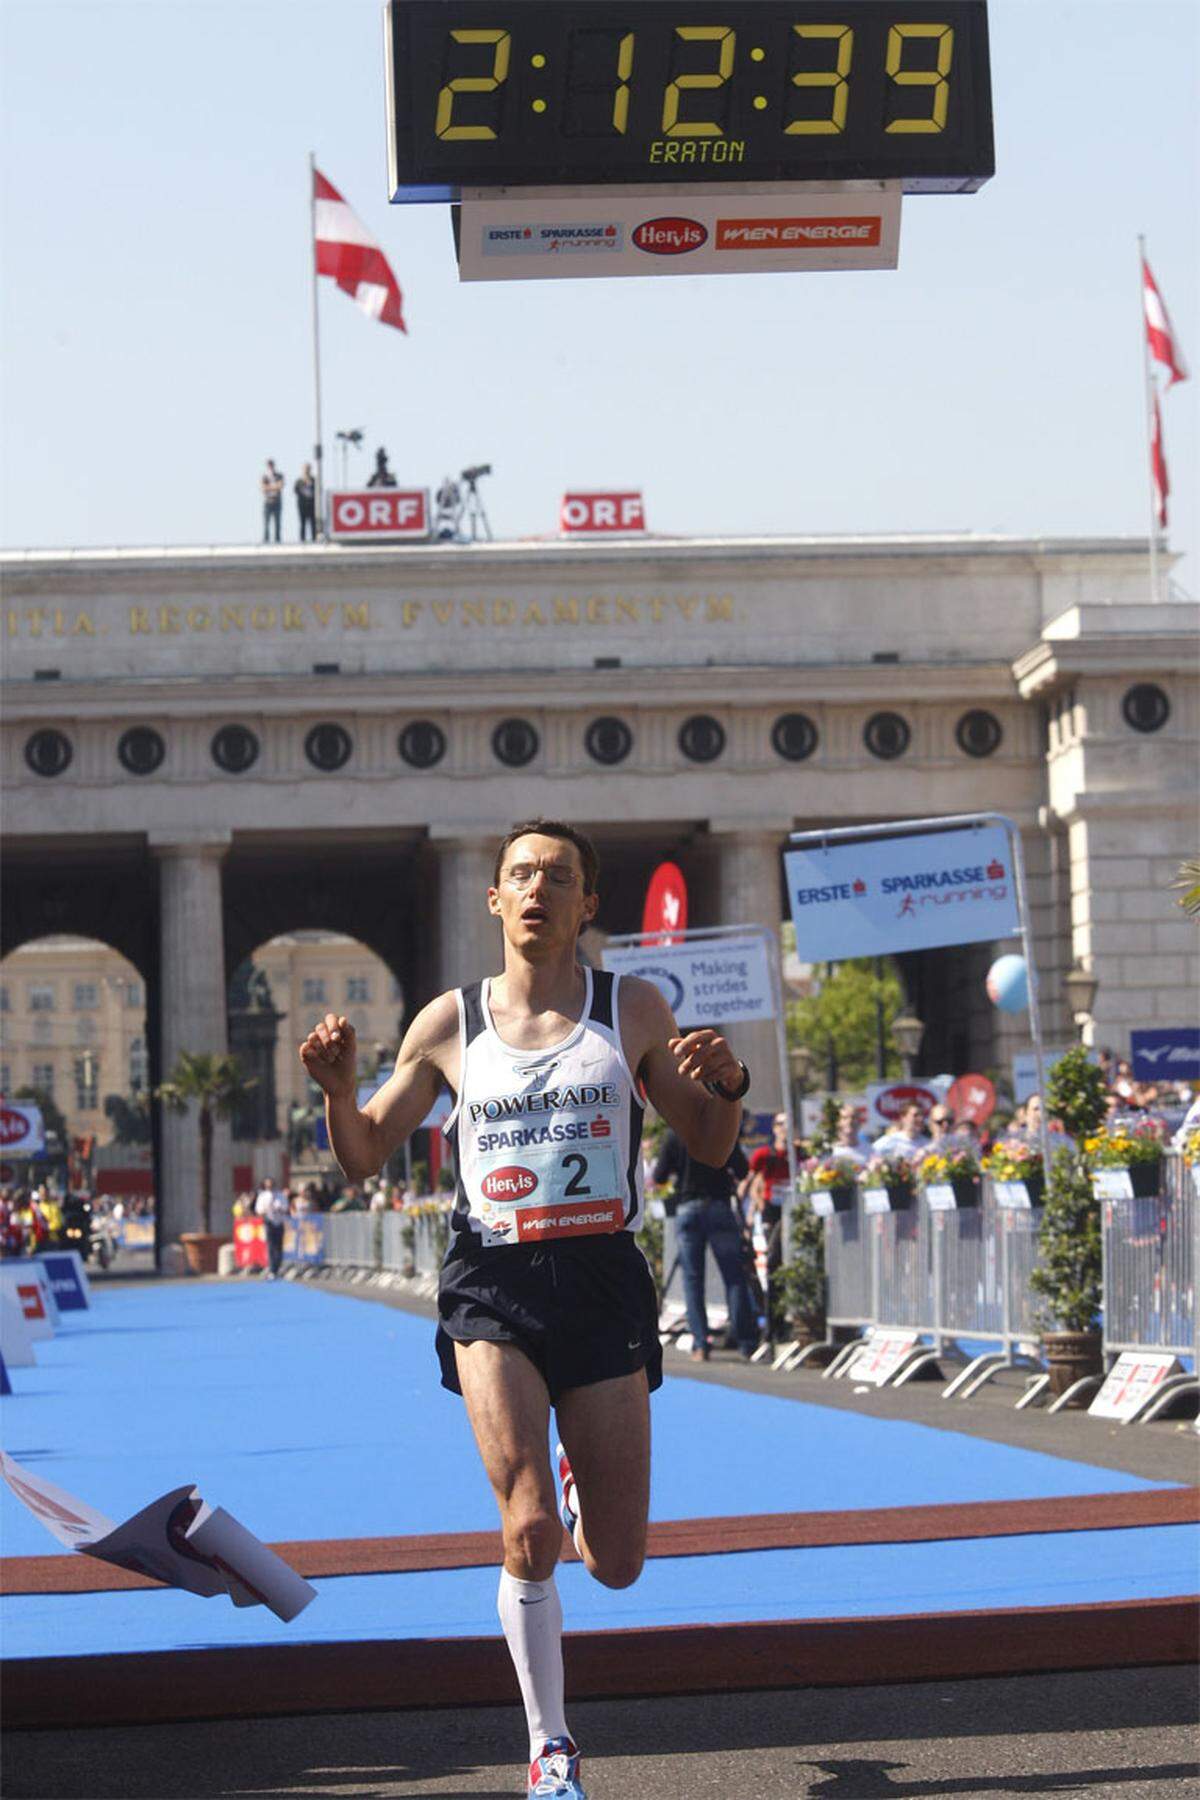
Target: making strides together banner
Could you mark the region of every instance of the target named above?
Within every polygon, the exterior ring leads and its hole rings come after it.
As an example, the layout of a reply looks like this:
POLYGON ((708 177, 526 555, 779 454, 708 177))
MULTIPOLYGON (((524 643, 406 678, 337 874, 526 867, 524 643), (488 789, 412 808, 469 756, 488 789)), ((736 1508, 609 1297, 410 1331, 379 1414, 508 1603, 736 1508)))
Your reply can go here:
POLYGON ((776 1012, 766 939, 750 935, 690 943, 606 946, 603 953, 604 967, 616 972, 635 975, 652 982, 663 993, 680 1025, 692 1028, 745 1021, 774 1019, 776 1012))
POLYGON ((1005 828, 990 825, 954 831, 787 849, 783 855, 790 909, 796 932, 797 954, 803 961, 818 962, 1006 938, 1019 934, 1020 922, 1011 853, 1005 828))

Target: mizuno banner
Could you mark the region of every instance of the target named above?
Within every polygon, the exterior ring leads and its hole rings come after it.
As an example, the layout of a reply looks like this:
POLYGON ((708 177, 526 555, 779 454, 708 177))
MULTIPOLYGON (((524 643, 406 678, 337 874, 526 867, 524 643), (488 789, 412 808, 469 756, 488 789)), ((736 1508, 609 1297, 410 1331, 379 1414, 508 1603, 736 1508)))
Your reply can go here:
POLYGON ((796 933, 796 953, 801 962, 832 961, 1012 937, 1019 933, 1019 915, 1009 838, 1003 827, 989 825, 937 833, 789 848, 783 854, 790 910, 796 933))
POLYGON ((1161 1081, 1200 1081, 1200 1027, 1172 1026, 1131 1030, 1131 1047, 1133 1074, 1138 1080, 1161 1081))

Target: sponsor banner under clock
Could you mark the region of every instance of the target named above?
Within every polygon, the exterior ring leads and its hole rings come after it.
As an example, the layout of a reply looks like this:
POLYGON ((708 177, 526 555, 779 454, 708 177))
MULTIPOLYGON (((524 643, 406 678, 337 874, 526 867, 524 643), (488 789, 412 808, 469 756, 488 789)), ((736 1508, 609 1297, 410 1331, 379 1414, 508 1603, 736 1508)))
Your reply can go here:
POLYGON ((861 183, 850 193, 798 187, 769 190, 735 182, 666 191, 645 186, 580 189, 577 194, 553 190, 464 190, 459 233, 460 276, 463 281, 767 271, 892 268, 897 267, 901 197, 897 183, 861 183))
POLYGON ((692 1028, 774 1018, 776 1013, 766 939, 749 936, 742 938, 731 937, 702 942, 604 947, 604 968, 648 980, 663 993, 680 1025, 692 1028))
POLYGON ((1006 938, 1019 933, 1019 919, 1008 834, 1001 825, 971 829, 784 850, 784 866, 798 958, 805 962, 818 962, 1006 938))

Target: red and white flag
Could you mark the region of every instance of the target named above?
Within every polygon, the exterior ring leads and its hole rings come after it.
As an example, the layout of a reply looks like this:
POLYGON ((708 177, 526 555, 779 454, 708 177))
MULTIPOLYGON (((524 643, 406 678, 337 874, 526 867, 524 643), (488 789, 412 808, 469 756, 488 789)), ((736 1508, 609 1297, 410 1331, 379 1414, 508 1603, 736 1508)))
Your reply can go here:
POLYGON ((1162 429, 1158 398, 1157 393, 1153 396, 1150 449, 1152 482, 1155 517, 1160 528, 1165 528, 1168 522, 1167 501, 1170 490, 1162 436, 1162 429))
POLYGON ((314 169, 314 200, 317 274, 331 276, 342 290, 350 295, 368 316, 406 332, 402 311, 402 295, 398 282, 381 249, 333 185, 314 169))
POLYGON ((1189 372, 1167 311, 1147 262, 1142 258, 1143 296, 1147 336, 1151 357, 1169 371, 1167 382, 1168 389, 1175 381, 1187 379, 1189 372))

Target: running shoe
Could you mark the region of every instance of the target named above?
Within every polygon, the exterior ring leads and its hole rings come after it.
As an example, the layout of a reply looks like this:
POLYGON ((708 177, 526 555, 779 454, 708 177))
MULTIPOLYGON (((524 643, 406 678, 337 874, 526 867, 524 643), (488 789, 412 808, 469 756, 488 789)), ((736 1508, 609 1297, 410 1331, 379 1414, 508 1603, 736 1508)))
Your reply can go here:
POLYGON ((573 1538, 579 1515, 575 1499, 575 1481, 568 1458, 561 1442, 556 1442, 555 1449, 560 1487, 560 1517, 567 1534, 573 1538))
POLYGON ((529 1800, 574 1800, 588 1800, 580 1779, 580 1755, 570 1737, 559 1737, 545 1742, 540 1754, 530 1765, 528 1793, 529 1800))

